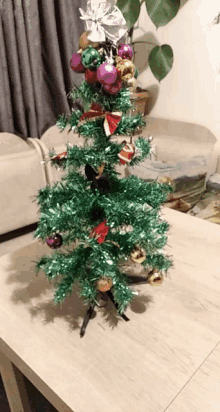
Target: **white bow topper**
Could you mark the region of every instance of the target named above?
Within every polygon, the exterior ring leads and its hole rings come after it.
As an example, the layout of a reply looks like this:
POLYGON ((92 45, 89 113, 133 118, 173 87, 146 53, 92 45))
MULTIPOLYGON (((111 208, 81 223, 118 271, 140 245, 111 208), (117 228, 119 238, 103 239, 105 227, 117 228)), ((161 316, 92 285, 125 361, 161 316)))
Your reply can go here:
POLYGON ((79 8, 81 15, 80 19, 85 20, 86 25, 86 29, 90 32, 88 39, 94 42, 105 42, 106 37, 113 41, 115 43, 125 34, 128 29, 126 22, 123 15, 117 6, 102 2, 96 5, 94 1, 88 1, 87 4, 86 12, 79 8))

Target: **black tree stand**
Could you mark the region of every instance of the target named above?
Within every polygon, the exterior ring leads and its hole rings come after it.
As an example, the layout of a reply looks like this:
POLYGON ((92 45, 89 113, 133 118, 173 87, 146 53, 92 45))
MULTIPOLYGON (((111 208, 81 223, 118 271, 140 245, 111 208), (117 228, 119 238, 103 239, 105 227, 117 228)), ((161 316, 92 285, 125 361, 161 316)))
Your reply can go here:
MULTIPOLYGON (((89 307, 84 318, 82 326, 80 330, 80 336, 81 338, 85 335, 86 328, 93 314, 96 303, 92 303, 89 307)), ((139 276, 129 276, 129 284, 131 285, 148 283, 148 278, 139 276)), ((114 297, 110 289, 109 291, 105 292, 100 292, 100 294, 102 294, 104 302, 105 301, 109 298, 113 303, 116 309, 118 310, 118 304, 115 302, 114 297)), ((125 321, 129 321, 130 319, 124 314, 120 314, 120 315, 125 321)))

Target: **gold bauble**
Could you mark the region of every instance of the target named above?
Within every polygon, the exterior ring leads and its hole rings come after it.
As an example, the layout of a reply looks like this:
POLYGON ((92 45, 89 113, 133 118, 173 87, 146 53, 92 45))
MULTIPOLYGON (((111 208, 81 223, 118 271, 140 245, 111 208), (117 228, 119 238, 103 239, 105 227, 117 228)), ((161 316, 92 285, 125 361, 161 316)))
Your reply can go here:
POLYGON ((111 278, 103 277, 104 278, 100 278, 97 282, 97 289, 101 292, 105 292, 109 290, 110 290, 113 285, 113 282, 111 278))
POLYGON ((90 31, 86 31, 82 33, 79 39, 79 47, 83 50, 87 49, 89 46, 90 44, 94 49, 95 47, 95 49, 99 47, 99 43, 98 42, 94 42, 88 39, 88 37, 87 37, 90 33, 90 31))
POLYGON ((126 82, 132 78, 134 77, 135 71, 135 66, 133 62, 127 59, 123 59, 116 63, 116 69, 121 72, 121 76, 120 76, 122 81, 126 82))
POLYGON ((163 274, 161 272, 153 271, 153 273, 151 273, 148 277, 148 282, 150 285, 155 287, 156 286, 160 286, 163 282, 163 278, 164 280, 163 274))
POLYGON ((131 252, 131 260, 135 263, 139 263, 139 264, 143 262, 146 258, 146 253, 144 249, 140 248, 136 248, 135 250, 131 252))

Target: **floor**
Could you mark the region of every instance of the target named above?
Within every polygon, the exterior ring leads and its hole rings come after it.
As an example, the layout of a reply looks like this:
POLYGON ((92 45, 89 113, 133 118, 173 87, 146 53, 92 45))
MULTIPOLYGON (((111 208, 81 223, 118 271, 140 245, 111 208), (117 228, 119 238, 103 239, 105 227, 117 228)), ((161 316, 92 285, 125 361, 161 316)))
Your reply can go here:
MULTIPOLYGON (((27 411, 30 412, 58 412, 44 397, 32 384, 27 378, 24 378, 27 391, 31 407, 31 411, 27 411)), ((11 412, 8 402, 4 387, 1 376, 0 374, 0 411, 3 412, 11 412)))

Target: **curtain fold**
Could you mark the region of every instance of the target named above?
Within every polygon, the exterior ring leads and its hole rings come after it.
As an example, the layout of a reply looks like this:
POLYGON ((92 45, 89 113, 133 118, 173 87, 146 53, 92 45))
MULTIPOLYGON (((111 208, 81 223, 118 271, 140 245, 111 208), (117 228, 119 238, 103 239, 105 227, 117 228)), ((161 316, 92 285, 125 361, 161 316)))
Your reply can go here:
POLYGON ((84 24, 79 18, 79 7, 85 8, 86 0, 0 0, 0 131, 15 133, 25 139, 29 137, 40 137, 50 126, 54 125, 60 113, 69 113, 74 104, 66 97, 74 83, 78 85, 83 80, 83 75, 76 74, 71 69, 69 64, 72 54, 78 50, 78 38, 84 30, 84 24))

